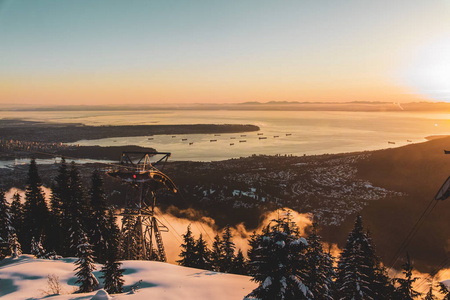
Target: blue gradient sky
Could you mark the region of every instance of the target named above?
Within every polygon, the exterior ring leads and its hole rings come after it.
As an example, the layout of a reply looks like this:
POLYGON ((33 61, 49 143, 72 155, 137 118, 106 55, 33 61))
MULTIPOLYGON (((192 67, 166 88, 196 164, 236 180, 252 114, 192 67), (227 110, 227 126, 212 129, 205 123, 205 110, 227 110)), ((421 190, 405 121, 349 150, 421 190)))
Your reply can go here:
POLYGON ((442 101, 450 100, 450 1, 403 1, 264 1, 116 1, 0 0, 0 103, 65 104, 185 103, 194 102, 212 103, 283 100, 290 101, 412 101, 419 99, 442 101))

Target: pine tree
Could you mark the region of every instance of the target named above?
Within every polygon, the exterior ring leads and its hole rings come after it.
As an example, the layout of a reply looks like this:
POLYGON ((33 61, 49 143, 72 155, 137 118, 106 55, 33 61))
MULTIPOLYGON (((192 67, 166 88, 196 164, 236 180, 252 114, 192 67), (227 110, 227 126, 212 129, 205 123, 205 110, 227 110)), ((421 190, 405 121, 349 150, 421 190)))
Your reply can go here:
POLYGON ((290 214, 273 221, 275 224, 270 226, 268 231, 254 239, 251 259, 249 264, 250 268, 249 274, 253 277, 252 281, 259 283, 258 287, 250 293, 247 297, 264 300, 275 299, 312 299, 313 296, 304 282, 305 256, 307 245, 307 241, 303 238, 299 237, 297 228, 290 218, 290 214))
POLYGON ((222 236, 222 243, 221 248, 222 246, 223 257, 221 261, 221 271, 227 273, 231 272, 232 268, 233 268, 233 264, 235 257, 235 245, 233 241, 232 242, 232 237, 231 230, 229 225, 227 225, 224 230, 224 232, 222 236))
POLYGON ((307 239, 308 243, 306 258, 306 270, 305 285, 307 285, 314 296, 314 299, 321 300, 332 300, 333 286, 333 278, 335 274, 331 255, 324 253, 321 238, 317 233, 317 223, 313 223, 312 231, 307 239))
POLYGON ((13 232, 13 229, 11 225, 10 218, 10 214, 9 210, 10 210, 8 203, 6 200, 4 191, 0 189, 0 238, 4 241, 8 241, 11 236, 13 232))
POLYGON ((9 240, 13 232, 13 228, 11 226, 10 219, 9 206, 4 194, 3 190, 0 190, 0 260, 4 258, 5 256, 9 255, 9 240))
POLYGON ((76 266, 75 271, 77 271, 75 275, 78 278, 75 283, 81 283, 80 287, 78 291, 82 293, 89 292, 93 291, 99 285, 98 281, 92 272, 95 268, 94 264, 92 246, 90 245, 86 236, 85 236, 80 239, 80 243, 77 247, 77 259, 75 263, 76 266))
MULTIPOLYGON (((249 261, 255 261, 257 253, 256 254, 255 249, 257 249, 259 241, 260 235, 259 235, 254 231, 250 237, 249 241, 248 239, 249 248, 247 251, 247 256, 249 261)), ((267 226, 263 231, 262 235, 267 234, 268 234, 269 230, 267 226)))
POLYGON ((443 300, 450 300, 450 288, 449 288, 444 284, 441 282, 440 284, 439 282, 440 293, 443 294, 444 297, 443 300))
POLYGON ((406 262, 402 266, 405 277, 404 279, 400 278, 394 278, 394 282, 398 284, 398 286, 395 290, 393 299, 398 300, 412 300, 420 296, 421 294, 413 289, 413 283, 420 278, 412 278, 412 272, 413 268, 408 252, 406 258, 406 262))
POLYGON ((49 245, 49 249, 51 249, 66 256, 68 256, 70 252, 69 248, 70 242, 70 238, 67 234, 70 228, 70 199, 71 201, 69 186, 69 173, 65 159, 63 157, 58 169, 58 173, 53 182, 51 187, 52 193, 50 200, 50 219, 51 221, 49 237, 50 242, 49 245))
POLYGON ((376 272, 378 259, 375 254, 371 239, 363 230, 361 215, 356 218, 354 229, 349 234, 347 241, 346 246, 341 255, 338 264, 336 284, 337 299, 371 300, 376 298, 376 293, 372 290, 373 282, 376 278, 376 272))
POLYGON ((195 242, 194 251, 193 262, 193 266, 191 267, 208 270, 211 266, 210 257, 210 252, 209 250, 206 242, 203 238, 202 234, 200 234, 199 239, 195 242))
POLYGON ((13 233, 12 238, 11 236, 10 242, 11 256, 12 258, 16 258, 22 254, 21 246, 18 240, 16 233, 13 233))
POLYGON ((395 289, 393 285, 391 280, 387 274, 387 270, 381 262, 380 258, 375 255, 375 244, 374 244, 369 229, 366 233, 367 243, 365 246, 366 260, 366 265, 371 266, 369 269, 369 275, 370 289, 373 294, 373 298, 379 300, 391 300, 394 289, 395 289))
POLYGON ((120 249, 121 257, 127 260, 131 260, 138 259, 139 254, 136 246, 137 244, 135 229, 136 221, 135 217, 131 215, 126 214, 126 210, 122 220, 121 246, 120 249))
POLYGON ((31 254, 35 256, 37 258, 43 258, 46 256, 46 252, 43 246, 42 245, 42 240, 39 236, 39 240, 34 237, 32 237, 31 246, 31 254))
POLYGON ((211 267, 213 271, 220 272, 222 271, 222 260, 224 256, 222 245, 221 237, 217 234, 214 239, 214 240, 211 253, 211 267))
POLYGON ((23 222, 23 206, 21 203, 20 194, 16 193, 13 196, 13 201, 11 202, 10 211, 10 219, 11 225, 13 228, 17 238, 21 237, 23 222))
POLYGON ((99 262, 103 263, 105 261, 104 256, 105 251, 106 247, 105 242, 105 237, 107 233, 107 229, 105 213, 107 208, 106 205, 105 194, 103 190, 103 181, 98 170, 95 170, 92 175, 91 180, 90 199, 90 204, 92 209, 92 213, 89 224, 89 228, 88 230, 91 237, 91 243, 93 246, 94 252, 99 262))
POLYGON ((137 216, 136 221, 133 232, 132 232, 134 236, 136 253, 136 258, 134 259, 140 260, 147 259, 155 261, 161 261, 161 258, 159 254, 159 251, 155 251, 152 244, 152 252, 150 253, 146 253, 146 257, 144 257, 144 238, 142 230, 143 230, 143 220, 141 216, 137 216))
POLYGON ((101 270, 103 274, 101 278, 105 279, 104 280, 104 289, 110 294, 121 293, 124 280, 122 279, 124 270, 120 268, 122 264, 118 261, 119 259, 119 251, 120 235, 120 231, 116 223, 116 219, 113 208, 110 208, 108 214, 107 222, 106 227, 108 231, 107 232, 105 238, 105 242, 106 247, 105 254, 105 263, 101 270))
POLYGON ((239 249, 237 254, 233 260, 233 264, 230 273, 243 275, 247 275, 248 270, 247 269, 247 264, 242 251, 243 250, 239 249))
POLYGON ((22 245, 24 245, 25 251, 29 253, 32 237, 46 236, 46 229, 48 217, 49 214, 42 189, 41 181, 38 173, 38 169, 35 160, 32 158, 29 168, 27 185, 25 194, 23 234, 24 238, 22 245))
POLYGON ((190 228, 190 225, 188 225, 186 233, 182 235, 183 239, 183 243, 181 245, 182 250, 180 254, 181 259, 176 261, 176 262, 182 266, 190 267, 194 267, 195 263, 195 241, 190 228))
POLYGON ((76 255, 79 242, 86 234, 86 220, 90 215, 89 211, 85 202, 84 193, 79 172, 74 162, 72 162, 69 177, 69 185, 70 197, 69 210, 68 214, 70 225, 69 229, 70 237, 70 241, 69 256, 76 255))

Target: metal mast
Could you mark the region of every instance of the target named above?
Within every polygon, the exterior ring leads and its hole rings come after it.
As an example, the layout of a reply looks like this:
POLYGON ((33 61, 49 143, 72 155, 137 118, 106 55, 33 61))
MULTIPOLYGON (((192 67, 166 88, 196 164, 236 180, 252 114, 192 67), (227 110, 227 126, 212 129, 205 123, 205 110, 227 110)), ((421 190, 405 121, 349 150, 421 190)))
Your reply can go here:
POLYGON ((154 260, 167 261, 161 234, 161 232, 167 232, 168 228, 160 221, 155 217, 156 197, 155 192, 162 188, 176 193, 178 190, 170 178, 155 167, 157 165, 162 163, 162 169, 169 158, 171 153, 163 152, 123 152, 120 161, 120 166, 107 172, 107 175, 117 178, 129 184, 135 189, 139 190, 139 196, 133 201, 129 201, 121 214, 122 218, 122 233, 126 229, 132 232, 127 235, 126 247, 128 259, 154 260), (152 157, 161 157, 155 163, 150 162, 152 157), (137 249, 137 253, 132 253, 132 248, 137 249))

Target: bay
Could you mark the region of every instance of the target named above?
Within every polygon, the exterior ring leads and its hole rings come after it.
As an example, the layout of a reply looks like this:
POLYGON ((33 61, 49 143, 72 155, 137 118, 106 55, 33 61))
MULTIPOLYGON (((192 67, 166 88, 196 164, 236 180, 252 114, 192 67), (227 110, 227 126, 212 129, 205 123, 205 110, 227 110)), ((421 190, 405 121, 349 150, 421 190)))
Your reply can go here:
POLYGON ((448 114, 412 112, 346 112, 324 111, 238 111, 216 110, 145 110, 141 111, 31 111, 24 112, 6 111, 1 112, 2 118, 18 118, 27 120, 66 123, 80 123, 88 125, 197 124, 251 124, 259 126, 261 130, 256 132, 237 134, 219 134, 159 135, 151 136, 111 138, 92 140, 88 137, 75 143, 88 146, 94 145, 107 146, 136 145, 155 148, 159 151, 172 153, 171 160, 212 161, 256 155, 312 155, 374 150, 401 146, 425 141, 425 137, 432 135, 450 135, 450 122, 448 114))

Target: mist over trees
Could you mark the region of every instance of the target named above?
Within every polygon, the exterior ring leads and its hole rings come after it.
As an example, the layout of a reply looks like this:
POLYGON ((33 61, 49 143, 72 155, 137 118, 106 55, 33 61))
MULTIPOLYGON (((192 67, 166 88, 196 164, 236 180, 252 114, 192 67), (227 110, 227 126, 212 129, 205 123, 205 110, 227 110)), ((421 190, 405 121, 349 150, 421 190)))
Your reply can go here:
MULTIPOLYGON (((248 239, 249 248, 246 254, 235 246, 230 225, 217 233, 210 246, 201 233, 197 238, 192 232, 190 225, 182 236, 181 250, 177 263, 183 266, 234 274, 248 275, 258 286, 245 297, 249 299, 259 299, 376 300, 389 300, 436 299, 437 292, 449 300, 450 291, 445 285, 431 286, 426 294, 422 295, 414 289, 414 284, 418 279, 413 276, 413 264, 408 254, 405 260, 402 278, 389 278, 385 267, 378 256, 370 232, 364 228, 361 215, 356 217, 353 229, 348 236, 345 247, 337 258, 324 248, 317 223, 313 223, 307 236, 302 236, 289 211, 283 211, 259 233, 255 232, 248 239)), ((93 274, 94 262, 103 264, 101 270, 104 288, 111 294, 123 292, 124 283, 120 260, 127 259, 142 259, 141 249, 137 247, 139 237, 136 232, 137 219, 125 214, 122 220, 122 230, 117 225, 116 208, 108 206, 100 171, 92 172, 89 190, 83 186, 78 168, 73 161, 69 166, 63 158, 52 183, 50 200, 46 203, 36 163, 33 159, 30 163, 25 196, 23 205, 19 194, 14 195, 10 204, 6 200, 4 191, 0 191, 0 259, 8 255, 16 257, 23 253, 30 253, 39 258, 56 259, 62 256, 76 256, 76 274, 80 292, 92 291, 100 285, 93 274)))

